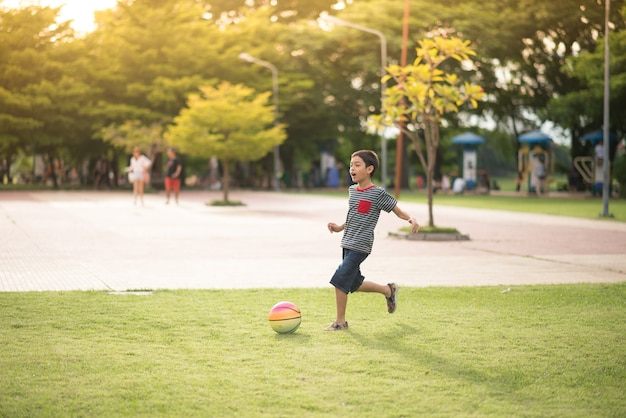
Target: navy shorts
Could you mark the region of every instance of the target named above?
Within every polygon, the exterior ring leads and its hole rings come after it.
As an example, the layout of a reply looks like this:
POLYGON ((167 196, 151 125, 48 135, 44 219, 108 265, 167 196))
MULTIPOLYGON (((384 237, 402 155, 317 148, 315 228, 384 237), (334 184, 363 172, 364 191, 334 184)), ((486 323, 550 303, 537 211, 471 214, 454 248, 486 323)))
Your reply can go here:
POLYGON ((358 290, 364 280, 364 276, 361 274, 360 267, 361 264, 370 254, 343 248, 343 259, 330 281, 332 285, 347 293, 352 293, 358 290))

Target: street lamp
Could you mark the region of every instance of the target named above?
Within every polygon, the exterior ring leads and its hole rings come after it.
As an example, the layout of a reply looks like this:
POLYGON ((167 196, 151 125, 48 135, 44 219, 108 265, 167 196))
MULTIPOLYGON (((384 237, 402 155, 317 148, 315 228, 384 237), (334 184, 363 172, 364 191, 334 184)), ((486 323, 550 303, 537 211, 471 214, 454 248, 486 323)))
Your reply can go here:
MULTIPOLYGON (((270 63, 253 57, 246 53, 239 54, 239 58, 245 61, 263 66, 270 69, 272 71, 273 91, 274 113, 274 124, 277 125, 278 123, 279 108, 278 103, 278 72, 276 66, 270 63)), ((275 145, 273 151, 274 181, 274 188, 277 192, 280 190, 279 175, 279 146, 275 145)))
POLYGON ((609 151, 609 128, 610 121, 609 117, 610 101, 610 62, 609 39, 609 26, 610 0, 606 0, 605 5, 605 36, 604 71, 604 89, 603 132, 603 157, 604 161, 603 172, 603 208, 601 216, 606 217, 611 217, 609 210, 609 200, 611 177, 610 179, 609 160, 610 156, 609 151))
MULTIPOLYGON (((380 38, 381 46, 381 79, 386 76, 387 56, 387 44, 386 39, 383 33, 377 30, 367 27, 349 22, 343 20, 334 16, 323 13, 320 17, 320 20, 324 22, 350 27, 362 31, 376 35, 380 38)), ((381 160, 381 180, 383 187, 387 187, 387 140, 385 136, 385 131, 384 128, 381 132, 381 145, 382 151, 381 160)), ((386 96, 386 81, 381 81, 381 113, 384 121, 384 100, 386 96)))

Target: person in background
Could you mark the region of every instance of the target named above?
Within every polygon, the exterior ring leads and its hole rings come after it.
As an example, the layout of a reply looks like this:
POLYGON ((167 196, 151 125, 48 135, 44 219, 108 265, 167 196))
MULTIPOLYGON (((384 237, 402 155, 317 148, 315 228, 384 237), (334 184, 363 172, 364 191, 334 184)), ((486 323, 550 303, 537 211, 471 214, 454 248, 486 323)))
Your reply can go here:
POLYGON ((547 194, 547 180, 546 182, 547 173, 545 163, 545 155, 542 153, 540 153, 535 156, 535 160, 533 168, 534 173, 536 177, 536 185, 535 189, 537 195, 547 194))
POLYGON ((133 154, 130 160, 130 165, 125 169, 129 174, 129 180, 133 185, 134 204, 137 204, 138 197, 143 207, 144 204, 143 198, 144 192, 144 181, 149 177, 149 169, 152 163, 146 156, 142 154, 140 148, 136 146, 133 150, 133 154))
POLYGON ((595 161, 598 166, 602 166, 603 165, 604 157, 604 148, 603 143, 604 142, 600 141, 595 145, 594 149, 595 161))
POLYGON ((170 147, 167 151, 167 155, 168 159, 166 165, 165 189, 166 193, 166 204, 169 204, 171 191, 173 191, 176 204, 178 204, 181 182, 180 178, 182 169, 182 165, 180 160, 177 156, 174 148, 170 147))

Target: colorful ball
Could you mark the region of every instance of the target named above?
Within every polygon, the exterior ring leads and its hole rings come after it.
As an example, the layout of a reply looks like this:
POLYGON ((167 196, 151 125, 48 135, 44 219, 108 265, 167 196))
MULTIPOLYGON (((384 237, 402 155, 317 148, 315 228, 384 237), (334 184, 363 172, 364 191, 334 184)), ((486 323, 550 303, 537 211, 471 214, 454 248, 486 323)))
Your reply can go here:
POLYGON ((269 323, 273 330, 281 334, 286 334, 295 332, 299 327, 301 323, 301 313, 298 307, 293 303, 286 301, 282 301, 272 307, 269 313, 269 323))

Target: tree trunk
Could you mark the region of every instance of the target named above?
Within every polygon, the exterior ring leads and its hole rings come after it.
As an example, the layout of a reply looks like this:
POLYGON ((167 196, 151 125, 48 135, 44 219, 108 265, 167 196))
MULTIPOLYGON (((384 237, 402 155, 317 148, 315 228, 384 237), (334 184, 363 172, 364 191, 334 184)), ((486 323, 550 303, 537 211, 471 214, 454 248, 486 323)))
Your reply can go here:
POLYGON ((50 152, 48 155, 48 163, 50 167, 50 174, 53 181, 53 185, 54 189, 58 189, 59 187, 58 180, 56 172, 56 168, 54 164, 54 158, 50 152))
POLYGON ((425 124, 424 135, 426 144, 427 164, 426 174, 427 178, 428 208, 429 206, 429 226, 434 228, 433 203, 433 181, 435 172, 438 146, 439 144, 439 124, 429 119, 425 124))
POLYGON ((0 175, 0 185, 4 179, 4 175, 7 175, 8 184, 13 184, 13 179, 11 171, 11 166, 13 162, 14 158, 14 153, 10 150, 8 150, 5 155, 5 159, 1 162, 3 172, 0 175))
MULTIPOLYGON (((428 198, 429 220, 428 224, 431 228, 435 226, 434 222, 433 207, 433 183, 435 171, 437 150, 437 146, 433 143, 432 136, 427 142, 427 158, 426 179, 428 198)), ((425 135, 434 135, 430 132, 425 135)))
POLYGON ((426 183, 428 199, 428 227, 434 227, 433 204, 433 186, 432 188, 433 183, 434 165, 432 167, 429 161, 428 168, 426 174, 426 183))
MULTIPOLYGON (((427 149, 426 156, 424 154, 423 148, 420 144, 420 140, 417 133, 412 134, 407 131, 403 131, 412 139, 416 154, 426 174, 426 184, 428 196, 429 222, 429 226, 434 226, 432 204, 433 199, 432 190, 432 181, 434 166, 435 165, 430 163, 431 159, 429 150, 430 146, 424 135, 424 140, 427 149)), ((425 131, 425 136, 428 135, 425 131)))
POLYGON ((223 196, 224 202, 228 202, 229 200, 229 160, 227 159, 222 160, 223 173, 222 177, 223 181, 223 185, 222 183, 223 191, 223 196))

